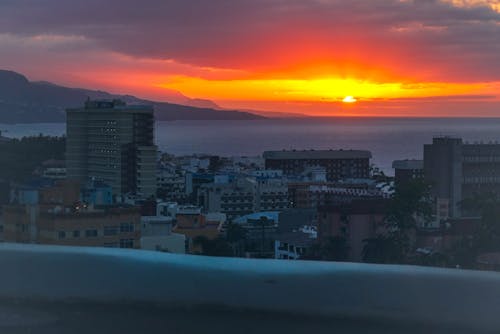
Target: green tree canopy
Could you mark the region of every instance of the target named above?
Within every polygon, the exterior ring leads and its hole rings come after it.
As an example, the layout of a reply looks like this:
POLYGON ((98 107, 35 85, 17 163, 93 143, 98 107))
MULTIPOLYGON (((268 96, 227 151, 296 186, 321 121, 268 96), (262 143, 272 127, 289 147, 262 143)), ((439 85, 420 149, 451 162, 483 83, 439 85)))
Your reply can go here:
POLYGON ((20 139, 15 139, 5 142, 0 142, 0 174, 0 178, 9 181, 13 181, 20 182, 25 181, 31 177, 35 169, 41 165, 44 161, 52 159, 61 160, 65 160, 65 150, 66 142, 65 137, 53 137, 40 135, 31 137, 24 137, 20 139))

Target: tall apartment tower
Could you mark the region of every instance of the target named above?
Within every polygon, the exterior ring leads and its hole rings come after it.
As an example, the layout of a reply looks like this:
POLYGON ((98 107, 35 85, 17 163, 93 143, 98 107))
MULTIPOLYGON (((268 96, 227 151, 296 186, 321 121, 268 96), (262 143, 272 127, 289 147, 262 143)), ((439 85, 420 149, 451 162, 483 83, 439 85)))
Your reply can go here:
POLYGON ((156 194, 156 176, 157 148, 154 144, 154 116, 152 106, 127 105, 119 100, 108 101, 96 100, 87 100, 83 108, 67 109, 67 140, 66 153, 67 177, 85 182, 92 179, 101 181, 111 186, 114 195, 132 193, 144 197, 149 197, 156 194))
MULTIPOLYGON (((434 137, 432 144, 424 144, 424 170, 425 180, 431 185, 433 194, 437 201, 437 205, 445 209, 446 213, 441 214, 441 216, 457 217, 461 216, 460 203, 462 200, 462 143, 462 138, 442 137, 434 137)), ((438 208, 438 212, 443 211, 438 208)))
POLYGON ((437 201, 438 216, 444 217, 447 210, 450 217, 468 217, 480 215, 475 210, 461 204, 464 200, 473 199, 477 194, 500 196, 500 144, 496 142, 482 143, 464 143, 461 138, 438 137, 433 139, 432 144, 424 145, 424 170, 425 178, 431 185, 437 201))

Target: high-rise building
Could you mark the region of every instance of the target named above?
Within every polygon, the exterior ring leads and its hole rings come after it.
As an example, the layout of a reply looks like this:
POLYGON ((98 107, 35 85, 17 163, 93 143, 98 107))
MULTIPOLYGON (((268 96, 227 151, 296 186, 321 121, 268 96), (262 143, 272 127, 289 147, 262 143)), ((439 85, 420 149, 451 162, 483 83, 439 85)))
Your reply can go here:
POLYGON ((495 193, 500 196, 500 143, 464 143, 461 138, 439 137, 433 139, 432 144, 424 145, 424 172, 426 181, 431 184, 438 208, 439 217, 445 217, 445 211, 448 210, 448 217, 472 216, 476 214, 462 205, 464 200, 472 198, 477 194, 484 193, 495 193))
POLYGON ((462 198, 461 190, 462 176, 462 139, 458 138, 444 137, 433 138, 433 143, 424 145, 424 173, 426 181, 432 186, 433 194, 440 203, 444 205, 444 201, 448 202, 449 213, 448 216, 455 217, 460 215, 460 210, 459 203, 462 198))
POLYGON ((266 169, 276 169, 281 170, 287 175, 297 175, 302 174, 308 167, 323 167, 326 171, 326 177, 327 181, 335 181, 347 178, 368 178, 370 175, 370 164, 371 152, 360 150, 310 150, 296 151, 298 150, 284 151, 267 151, 263 153, 266 169))
POLYGON ((149 197, 156 194, 156 176, 157 148, 154 144, 154 116, 152 107, 140 105, 127 105, 120 100, 106 101, 97 101, 87 100, 83 108, 67 109, 67 138, 66 161, 68 178, 76 179, 85 182, 89 180, 101 181, 111 186, 114 195, 133 193, 145 197, 149 197))

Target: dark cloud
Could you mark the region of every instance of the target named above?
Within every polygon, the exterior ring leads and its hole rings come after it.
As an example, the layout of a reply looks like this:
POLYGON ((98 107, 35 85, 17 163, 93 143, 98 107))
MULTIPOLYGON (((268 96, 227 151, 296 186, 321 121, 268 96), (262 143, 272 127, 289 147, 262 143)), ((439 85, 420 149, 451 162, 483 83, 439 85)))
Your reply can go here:
POLYGON ((91 0, 79 1, 57 0, 1 0, 0 5, 0 33, 28 36, 46 34, 83 36, 102 48, 137 57, 172 59, 180 62, 203 66, 255 69, 275 68, 301 62, 319 60, 340 61, 351 59, 360 63, 384 66, 394 72, 410 72, 431 80, 444 79, 470 81, 500 79, 500 14, 486 7, 459 8, 436 0, 419 0, 411 1, 389 0, 209 0, 188 1, 184 0, 91 0))

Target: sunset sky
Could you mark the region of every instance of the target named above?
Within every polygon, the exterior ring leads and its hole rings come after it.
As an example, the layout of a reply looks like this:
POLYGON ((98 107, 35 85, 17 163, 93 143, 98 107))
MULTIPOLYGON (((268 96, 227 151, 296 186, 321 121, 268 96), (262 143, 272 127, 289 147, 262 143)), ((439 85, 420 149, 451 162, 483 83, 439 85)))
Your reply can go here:
POLYGON ((91 0, 79 1, 57 0, 1 0, 0 5, 0 68, 13 70, 25 74, 31 81, 44 80, 67 86, 106 90, 115 93, 125 93, 156 100, 169 100, 173 89, 191 98, 210 99, 223 108, 276 111, 320 116, 335 115, 358 116, 500 116, 500 0, 162 0, 91 0))

